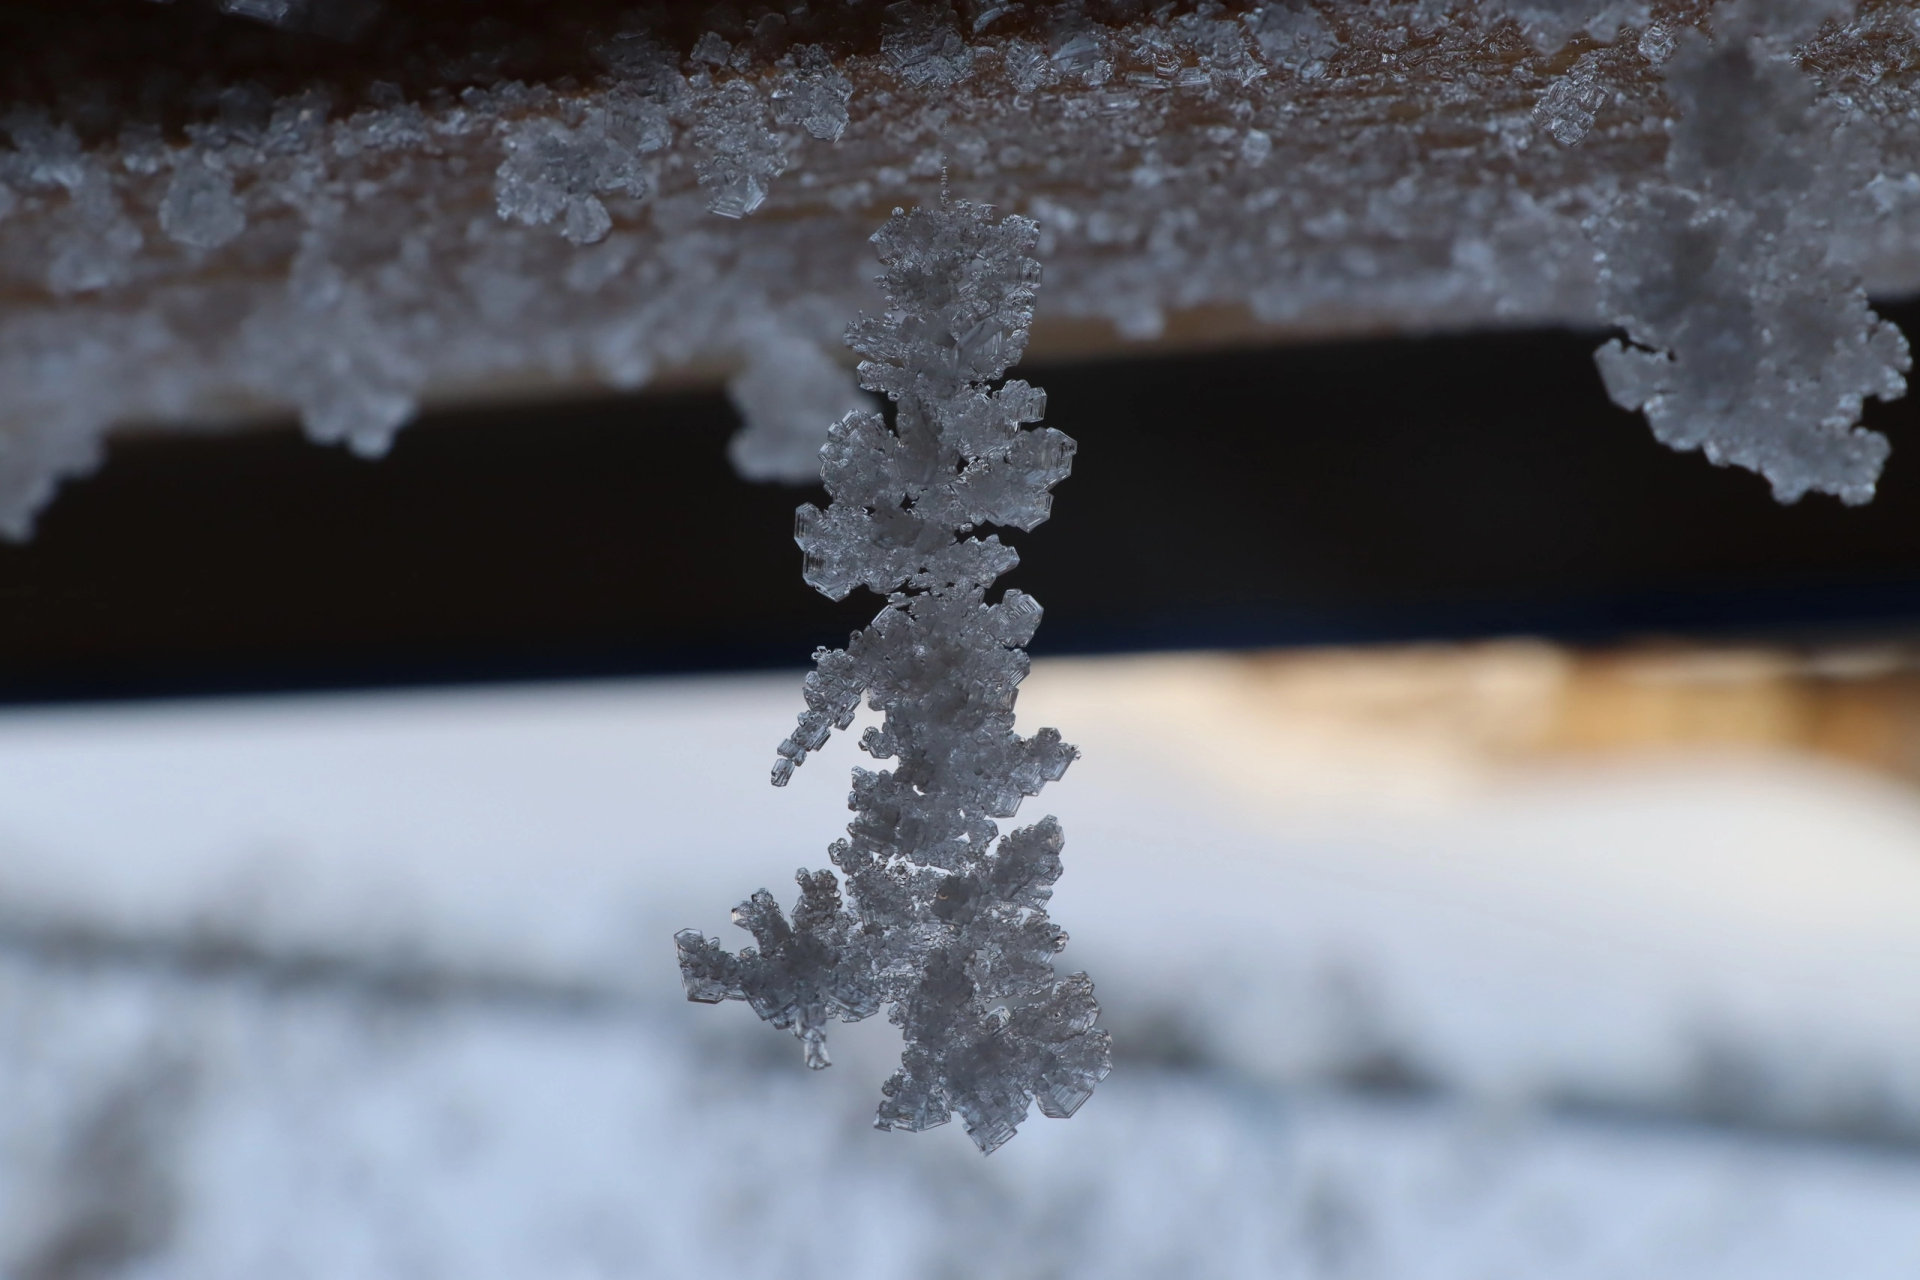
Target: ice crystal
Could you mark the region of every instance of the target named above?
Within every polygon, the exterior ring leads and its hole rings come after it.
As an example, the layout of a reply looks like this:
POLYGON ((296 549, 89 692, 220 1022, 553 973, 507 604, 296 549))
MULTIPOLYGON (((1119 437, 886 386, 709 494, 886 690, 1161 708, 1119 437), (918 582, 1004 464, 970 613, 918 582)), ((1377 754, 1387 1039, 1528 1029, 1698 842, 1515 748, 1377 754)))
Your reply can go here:
POLYGON ((853 86, 834 66, 826 50, 818 45, 799 46, 780 60, 781 78, 772 93, 776 122, 804 127, 814 138, 835 142, 843 135, 849 119, 848 105, 853 86))
POLYGON ((1771 481, 1776 497, 1788 503, 1815 489, 1857 504, 1870 500, 1890 446, 1883 435, 1858 427, 1865 397, 1892 399, 1904 394, 1910 355, 1903 335, 1869 308, 1858 265, 1843 252, 1875 214, 1867 189, 1877 172, 1871 142, 1833 104, 1822 101, 1789 50, 1840 7, 1777 2, 1723 6, 1712 37, 1691 29, 1680 32, 1665 70, 1667 90, 1681 111, 1672 129, 1664 183, 1650 184, 1597 219, 1603 307, 1633 343, 1609 342, 1596 355, 1609 392, 1621 406, 1644 411, 1658 439, 1677 449, 1700 449, 1712 462, 1754 469, 1771 481))
POLYGON ((820 479, 820 449, 826 444, 830 424, 870 404, 860 392, 848 372, 811 340, 776 330, 754 335, 747 352, 745 367, 728 382, 728 395, 745 422, 728 445, 735 471, 749 480, 809 484, 820 479))
POLYGON ((1276 3, 1261 6, 1248 15, 1246 21, 1255 38, 1261 54, 1269 63, 1286 68, 1307 79, 1318 79, 1325 71, 1325 59, 1338 48, 1339 42, 1332 28, 1319 12, 1303 0, 1283 0, 1276 3))
POLYGON ((931 0, 899 0, 886 8, 887 29, 882 41, 882 53, 909 85, 942 89, 952 86, 970 74, 974 51, 951 21, 949 5, 931 0))
POLYGON ((887 598, 881 613, 842 650, 818 651, 797 730, 778 749, 775 786, 854 717, 862 697, 885 717, 859 744, 893 770, 855 770, 847 837, 831 847, 853 904, 843 909, 832 872, 799 872, 802 895, 790 924, 764 889, 734 911, 759 945, 734 956, 694 929, 677 935, 682 971, 690 1000, 744 999, 763 1018, 801 1038, 809 1066, 824 1067, 826 1022, 864 1018, 884 1003, 905 1035, 901 1068, 883 1087, 877 1127, 921 1131, 958 1115, 983 1153, 1009 1140, 1035 1101, 1048 1117, 1070 1116, 1110 1069, 1107 1041, 1086 975, 1056 976, 1052 961, 1067 940, 1044 911, 1061 868, 1062 831, 1051 816, 1002 836, 997 822, 1062 775, 1077 753, 1049 728, 1025 739, 1014 732, 1014 703, 1041 608, 1016 589, 989 603, 988 588, 1018 557, 982 524, 1030 530, 1048 517, 1051 488, 1069 473, 1074 442, 1053 428, 1029 429, 1044 413, 1044 393, 1017 379, 996 384, 1024 350, 1038 275, 1034 222, 958 201, 896 214, 876 236, 890 310, 850 328, 864 386, 894 403, 893 422, 875 410, 852 412, 835 424, 821 458, 830 507, 802 506, 795 522, 807 582, 836 600, 861 585, 887 598))
POLYGON ((575 244, 597 243, 611 231, 611 218, 599 196, 616 190, 640 198, 651 191, 647 171, 639 162, 640 142, 623 139, 608 129, 605 118, 591 120, 574 129, 555 121, 535 118, 523 122, 505 137, 507 157, 496 170, 498 215, 532 226, 560 221, 563 236, 575 244))
POLYGON ((1582 56, 1566 74, 1555 81, 1541 97, 1534 111, 1535 122, 1561 144, 1567 146, 1576 145, 1585 138, 1595 123, 1595 114, 1610 96, 1610 90, 1599 81, 1600 59, 1595 53, 1582 56))
POLYGON ((738 219, 757 210, 766 198, 769 183, 785 169, 786 159, 782 138, 768 127, 768 105, 756 83, 742 78, 724 81, 703 104, 694 137, 704 153, 696 168, 700 185, 708 193, 708 210, 723 217, 738 219))
POLYGON ((1648 20, 1649 5, 1646 0, 1492 0, 1488 8, 1513 18, 1530 41, 1544 53, 1562 48, 1575 34, 1584 34, 1598 41, 1610 41, 1622 26, 1644 27, 1648 20))
POLYGON ((563 237, 577 245, 597 243, 611 231, 612 220, 600 196, 624 195, 642 201, 654 192, 654 170, 646 156, 665 147, 672 139, 671 113, 679 102, 670 61, 650 42, 632 41, 603 55, 624 73, 620 87, 599 101, 577 106, 573 125, 540 115, 522 119, 503 131, 506 157, 496 170, 496 208, 500 217, 530 226, 559 222, 563 237))
POLYGON ((200 249, 216 249, 243 234, 247 220, 245 208, 235 194, 231 176, 202 154, 191 152, 176 164, 171 182, 159 208, 159 222, 172 240, 200 249))
POLYGON ((1637 51, 1649 62, 1657 66, 1665 63, 1671 56, 1675 48, 1676 40, 1673 30, 1664 24, 1656 23, 1646 28, 1636 45, 1637 51))

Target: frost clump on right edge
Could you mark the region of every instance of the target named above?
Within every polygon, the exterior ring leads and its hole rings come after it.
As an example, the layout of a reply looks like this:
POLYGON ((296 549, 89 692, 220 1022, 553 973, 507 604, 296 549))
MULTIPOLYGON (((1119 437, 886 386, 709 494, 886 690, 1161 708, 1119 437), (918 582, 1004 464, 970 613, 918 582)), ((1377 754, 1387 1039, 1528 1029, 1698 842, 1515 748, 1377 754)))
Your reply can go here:
POLYGON ((1864 191, 1876 173, 1875 149, 1863 125, 1845 120, 1834 106, 1816 100, 1814 85, 1791 56, 1790 45, 1811 35, 1834 5, 1747 2, 1715 11, 1716 39, 1684 29, 1665 71, 1667 91, 1677 107, 1664 181, 1634 194, 1597 224, 1603 310, 1632 340, 1604 345, 1595 356, 1612 399, 1625 408, 1643 410, 1658 440, 1678 450, 1699 449, 1716 465, 1738 465, 1766 476, 1780 502, 1794 502, 1810 490, 1835 494, 1850 505, 1870 501, 1890 447, 1884 436, 1858 426, 1865 397, 1891 400, 1904 394, 1911 354, 1899 330, 1870 310, 1857 266, 1843 255, 1874 213, 1864 191))

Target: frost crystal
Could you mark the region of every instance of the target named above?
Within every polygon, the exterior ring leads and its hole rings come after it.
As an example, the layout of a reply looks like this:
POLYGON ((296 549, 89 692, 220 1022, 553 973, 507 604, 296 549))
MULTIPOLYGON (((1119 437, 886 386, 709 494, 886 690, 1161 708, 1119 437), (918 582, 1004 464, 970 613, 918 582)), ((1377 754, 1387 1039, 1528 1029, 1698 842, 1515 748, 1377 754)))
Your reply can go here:
POLYGON ((780 61, 781 77, 772 94, 777 123, 803 126, 814 138, 835 142, 842 136, 849 120, 848 104, 853 86, 834 66, 826 50, 818 45, 799 46, 780 61))
POLYGON ((1793 502, 1811 489, 1834 494, 1851 504, 1869 502, 1890 447, 1884 436, 1858 427, 1864 398, 1892 399, 1904 394, 1910 352, 1899 330, 1870 311, 1858 268, 1843 252, 1875 215, 1867 188, 1876 175, 1874 148, 1832 104, 1816 99, 1814 85, 1782 46, 1809 34, 1829 9, 1796 1, 1790 4, 1726 6, 1717 13, 1718 38, 1682 30, 1665 70, 1668 91, 1682 112, 1672 128, 1665 183, 1653 184, 1624 201, 1595 227, 1602 252, 1601 305, 1635 345, 1610 342, 1596 356, 1611 397, 1624 408, 1643 409, 1658 439, 1677 449, 1700 449, 1714 464, 1743 466, 1768 477, 1779 500, 1793 502))
POLYGON ((922 0, 900 0, 886 8, 887 29, 882 41, 882 53, 907 84, 943 89, 955 84, 969 76, 974 52, 952 23, 950 5, 922 0))
POLYGON ((0 171, 29 191, 60 192, 67 198, 59 224, 44 252, 34 263, 46 287, 57 296, 91 293, 125 282, 132 274, 134 258, 146 240, 137 225, 127 218, 110 171, 83 148, 71 126, 54 124, 42 111, 20 109, 0 123, 17 150, 0 171))
POLYGON ((1281 3, 1261 6, 1245 19, 1263 56, 1271 63, 1288 68, 1306 79, 1318 79, 1325 73, 1325 58, 1338 48, 1338 41, 1325 19, 1303 0, 1285 0, 1281 3))
POLYGON ((498 215, 530 226, 560 221, 563 236, 575 244, 597 243, 611 231, 611 219, 598 194, 619 191, 639 198, 649 193, 650 185, 645 169, 637 162, 639 147, 609 134, 604 118, 592 120, 575 129, 548 119, 531 119, 510 130, 505 139, 507 157, 495 172, 498 215))
POLYGON ((767 127, 767 105, 755 83, 743 78, 725 81, 703 105, 695 133, 696 143, 706 152, 696 167, 699 183, 707 193, 710 212, 736 220, 756 210, 766 198, 769 183, 785 169, 786 159, 782 138, 767 127))
POLYGON ((506 157, 496 169, 496 207, 499 217, 530 226, 559 222, 563 237, 575 244, 596 244, 608 235, 613 222, 600 196, 625 195, 642 201, 654 192, 653 167, 641 157, 666 147, 672 139, 671 110, 676 101, 671 63, 651 41, 635 40, 619 50, 603 51, 602 60, 617 65, 624 77, 618 88, 595 103, 578 105, 571 125, 546 117, 530 117, 504 130, 506 157))
POLYGON ((1582 56, 1564 76, 1554 82, 1542 96, 1534 110, 1534 121, 1562 145, 1574 146, 1584 139, 1595 123, 1595 115, 1610 94, 1599 81, 1600 60, 1596 54, 1590 53, 1582 56))
POLYGON ((685 989, 692 1001, 740 1000, 801 1039, 809 1066, 824 1067, 827 1020, 859 1020, 885 1003, 905 1035, 901 1068, 884 1086, 876 1127, 920 1131, 959 1116, 983 1153, 1009 1140, 1036 1100, 1046 1116, 1069 1117, 1110 1070, 1108 1043, 1086 975, 1056 976, 1051 960, 1067 943, 1044 909, 1061 870, 1062 831, 1051 816, 1001 837, 997 823, 1065 771, 1077 753, 1049 728, 1023 739, 1014 732, 1014 703, 1041 608, 1017 589, 989 604, 986 591, 1018 558, 994 536, 971 536, 982 523, 1029 530, 1048 518, 1051 488, 1069 473, 1074 442, 1053 428, 1026 429, 1043 415, 1044 393, 1017 379, 992 388, 1024 350, 1038 272, 1035 223, 964 202, 896 214, 876 236, 890 310, 850 328, 864 386, 895 404, 893 424, 873 410, 850 413, 834 426, 821 457, 830 508, 801 507, 795 525, 809 584, 838 600, 860 584, 887 598, 881 613, 842 650, 819 650, 796 732, 779 746, 774 785, 853 719, 863 695, 886 719, 860 745, 892 771, 855 770, 848 837, 831 846, 853 904, 843 910, 832 872, 799 873, 802 895, 790 924, 764 889, 733 913, 759 944, 734 956, 693 929, 677 935, 685 989))
POLYGON ((245 208, 236 196, 230 175, 208 163, 204 156, 191 151, 176 164, 172 180, 158 210, 158 218, 163 229, 174 241, 197 248, 213 250, 243 234, 247 223, 245 208))
POLYGON ((1623 25, 1645 26, 1650 5, 1644 0, 1492 0, 1488 7, 1497 12, 1503 12, 1515 20, 1532 43, 1544 52, 1559 49, 1575 34, 1584 33, 1598 41, 1609 41, 1623 25))
POLYGON ((810 340, 777 331, 758 334, 749 349, 746 366, 728 382, 728 395, 745 422, 728 446, 736 472, 748 480, 811 484, 820 478, 820 449, 827 443, 829 424, 870 405, 847 371, 810 340))
POLYGON ((1657 66, 1665 63, 1672 55, 1676 44, 1674 32, 1663 24, 1656 23, 1646 29, 1637 43, 1637 50, 1648 62, 1657 66))

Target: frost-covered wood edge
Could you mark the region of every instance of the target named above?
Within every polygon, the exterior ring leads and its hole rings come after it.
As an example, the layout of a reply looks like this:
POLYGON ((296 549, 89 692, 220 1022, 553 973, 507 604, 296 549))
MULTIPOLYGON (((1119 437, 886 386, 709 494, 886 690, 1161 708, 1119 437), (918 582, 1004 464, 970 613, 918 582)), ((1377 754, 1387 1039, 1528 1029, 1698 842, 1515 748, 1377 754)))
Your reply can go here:
POLYGON ((90 109, 84 83, 51 106, 24 101, 8 112, 0 169, 0 521, 21 533, 58 478, 90 467, 107 428, 298 412, 312 435, 376 454, 424 401, 593 384, 637 388, 668 368, 746 366, 748 378, 806 389, 746 464, 771 476, 807 466, 791 424, 836 416, 854 403, 830 360, 861 298, 866 234, 892 204, 927 204, 945 173, 955 195, 1035 218, 1059 343, 1233 338, 1518 323, 1622 324, 1648 350, 1682 350, 1698 328, 1645 302, 1676 284, 1658 268, 1705 235, 1719 257, 1681 286, 1702 291, 1691 314, 1770 348, 1701 382, 1646 359, 1613 358, 1610 383, 1672 442, 1771 472, 1783 497, 1811 486, 1863 498, 1884 449, 1845 430, 1861 396, 1895 392, 1898 336, 1868 320, 1857 287, 1896 293, 1920 284, 1920 194, 1911 87, 1920 56, 1910 3, 1736 5, 1712 47, 1688 34, 1711 23, 1699 0, 1415 0, 1007 6, 912 1, 761 15, 673 6, 603 20, 582 35, 582 75, 516 80, 510 58, 477 46, 414 67, 409 81, 204 84, 165 120, 90 109), (1675 146, 1692 120, 1748 121, 1766 156, 1675 146), (1737 403, 1800 425, 1796 443, 1759 447, 1720 420, 1737 403), (1831 338, 1841 354, 1808 362, 1783 353, 1831 338), (1819 333, 1786 332, 1777 320, 1812 309, 1819 333), (1720 74, 1743 55, 1758 69, 1745 83, 1720 74), (846 36, 835 14, 865 14, 846 36))

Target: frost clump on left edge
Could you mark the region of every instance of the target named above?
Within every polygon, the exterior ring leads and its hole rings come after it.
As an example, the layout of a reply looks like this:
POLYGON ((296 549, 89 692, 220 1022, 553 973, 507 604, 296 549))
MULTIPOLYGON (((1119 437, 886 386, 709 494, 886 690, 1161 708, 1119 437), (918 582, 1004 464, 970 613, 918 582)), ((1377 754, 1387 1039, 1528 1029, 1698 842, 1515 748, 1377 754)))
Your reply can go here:
POLYGON ((1074 442, 1051 428, 1027 429, 1044 413, 1044 393, 1016 379, 993 387, 1024 350, 1038 272, 1035 223, 962 203, 896 214, 877 235, 890 311, 853 326, 863 385, 895 402, 894 423, 868 410, 836 423, 820 459, 831 508, 801 507, 795 524, 809 584, 836 600, 862 585, 886 598, 885 608, 840 651, 819 650, 798 728, 778 749, 775 785, 853 718, 863 697, 886 717, 859 745, 893 770, 855 770, 848 837, 831 847, 852 902, 843 908, 832 872, 799 872, 802 896, 790 923, 764 889, 733 912, 760 945, 733 956, 695 929, 676 936, 687 997, 706 1003, 738 998, 801 1039, 808 1066, 823 1067, 828 1019, 859 1020, 886 1003, 904 1035, 901 1069, 883 1086, 876 1127, 920 1132, 959 1116, 983 1153, 1008 1141, 1036 1101, 1046 1116, 1071 1116, 1110 1070, 1108 1043, 1086 974, 1057 977, 1052 962, 1067 940, 1044 910, 1061 871, 1062 830, 1052 816, 1002 836, 997 823, 1063 773, 1078 753, 1049 728, 1025 739, 1014 732, 1014 700, 1030 665, 1024 648, 1041 619, 1038 603, 1015 589, 989 604, 985 592, 1019 557, 996 537, 974 534, 985 523, 1030 531, 1049 516, 1052 487, 1069 473, 1074 442))
POLYGON ((1877 171, 1864 126, 1844 119, 1833 105, 1816 100, 1814 85, 1786 49, 1811 34, 1824 14, 1817 5, 1746 3, 1717 10, 1715 39, 1682 30, 1666 69, 1667 89, 1677 106, 1664 182, 1639 192, 1596 222, 1602 301, 1608 319, 1625 329, 1633 345, 1611 341, 1595 355, 1610 395, 1622 407, 1644 411, 1657 438, 1677 450, 1701 449, 1714 464, 1740 466, 1764 474, 1781 502, 1820 490, 1853 505, 1870 501, 1890 447, 1883 435, 1858 427, 1865 398, 1894 399, 1905 393, 1910 349, 1897 328, 1870 310, 1857 265, 1844 256, 1874 213, 1865 191, 1877 171))

